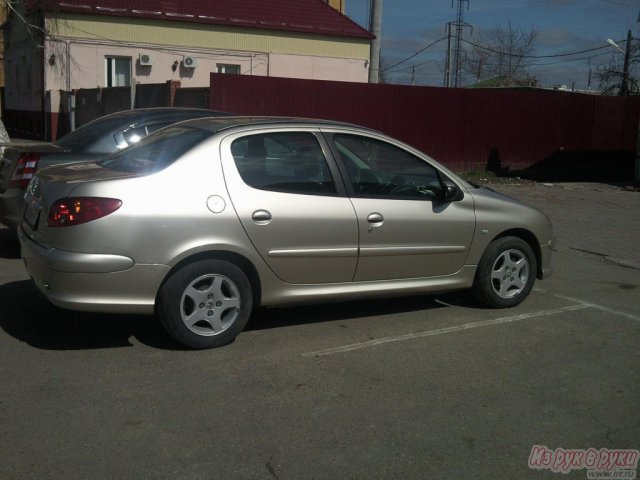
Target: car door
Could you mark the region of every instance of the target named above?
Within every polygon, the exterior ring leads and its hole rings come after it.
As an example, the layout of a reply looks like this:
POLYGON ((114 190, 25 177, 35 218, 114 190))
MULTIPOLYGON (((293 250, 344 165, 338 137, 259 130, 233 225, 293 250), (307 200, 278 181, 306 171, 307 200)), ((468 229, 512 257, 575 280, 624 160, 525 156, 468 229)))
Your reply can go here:
POLYGON ((450 275, 461 269, 466 259, 475 229, 474 203, 472 197, 461 192, 456 201, 444 201, 444 191, 443 174, 423 159, 398 146, 377 138, 361 135, 336 133, 326 135, 335 156, 339 159, 344 177, 349 179, 348 191, 358 218, 359 230, 359 260, 354 281, 362 281, 416 278, 450 275))
POLYGON ((287 130, 230 135, 221 141, 221 155, 226 184, 235 210, 248 236, 262 258, 279 278, 286 282, 300 284, 334 283, 351 281, 354 275, 357 261, 358 235, 356 216, 352 205, 345 193, 344 186, 335 181, 339 176, 336 166, 328 163, 319 139, 313 131, 287 130))

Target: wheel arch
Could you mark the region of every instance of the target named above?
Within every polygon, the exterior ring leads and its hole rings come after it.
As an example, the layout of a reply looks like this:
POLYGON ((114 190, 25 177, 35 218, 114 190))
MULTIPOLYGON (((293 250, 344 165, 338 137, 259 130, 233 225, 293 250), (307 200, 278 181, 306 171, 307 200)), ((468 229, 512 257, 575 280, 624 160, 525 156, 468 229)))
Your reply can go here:
POLYGON ((234 264, 238 267, 242 269, 247 276, 251 285, 254 306, 259 306, 261 302, 261 298, 262 290, 260 277, 257 270, 251 261, 244 256, 238 253, 222 250, 211 250, 194 253, 182 259, 172 267, 165 276, 158 289, 158 295, 164 284, 174 273, 186 265, 203 260, 224 260, 234 264))
POLYGON ((511 236, 514 237, 519 238, 527 243, 531 248, 536 258, 536 278, 541 279, 543 275, 542 266, 542 254, 539 242, 536 236, 529 230, 521 228, 513 228, 502 232, 493 239, 492 242, 500 238, 511 236))

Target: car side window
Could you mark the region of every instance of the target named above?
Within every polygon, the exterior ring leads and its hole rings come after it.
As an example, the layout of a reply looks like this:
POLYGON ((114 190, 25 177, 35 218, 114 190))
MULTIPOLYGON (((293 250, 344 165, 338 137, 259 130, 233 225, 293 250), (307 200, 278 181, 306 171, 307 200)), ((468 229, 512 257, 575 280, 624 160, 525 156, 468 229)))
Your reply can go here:
POLYGON ((323 195, 336 193, 336 188, 320 145, 313 134, 305 132, 281 132, 246 136, 235 140, 230 147, 237 168, 243 181, 251 187, 264 190, 293 193, 323 195))
POLYGON ((356 135, 336 134, 333 138, 333 142, 346 169, 354 192, 357 196, 394 198, 405 199, 440 199, 444 190, 441 179, 436 169, 421 159, 393 145, 373 139, 356 135))

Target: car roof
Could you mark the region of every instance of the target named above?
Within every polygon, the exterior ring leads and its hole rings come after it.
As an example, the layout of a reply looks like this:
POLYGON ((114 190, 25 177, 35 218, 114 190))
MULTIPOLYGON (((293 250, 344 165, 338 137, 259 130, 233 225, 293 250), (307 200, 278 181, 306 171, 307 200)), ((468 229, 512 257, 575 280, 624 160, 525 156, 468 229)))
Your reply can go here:
POLYGON ((153 108, 143 108, 121 111, 97 118, 100 119, 121 119, 125 120, 130 119, 144 118, 151 119, 155 117, 161 117, 175 115, 197 115, 201 116, 210 115, 217 115, 228 116, 233 115, 227 112, 198 108, 172 107, 157 107, 153 108))
POLYGON ((238 127, 263 126, 286 127, 338 127, 355 128, 362 130, 379 133, 378 131, 368 128, 345 122, 330 120, 290 117, 266 116, 225 116, 221 117, 201 118, 180 122, 180 125, 187 125, 216 133, 225 130, 238 127))

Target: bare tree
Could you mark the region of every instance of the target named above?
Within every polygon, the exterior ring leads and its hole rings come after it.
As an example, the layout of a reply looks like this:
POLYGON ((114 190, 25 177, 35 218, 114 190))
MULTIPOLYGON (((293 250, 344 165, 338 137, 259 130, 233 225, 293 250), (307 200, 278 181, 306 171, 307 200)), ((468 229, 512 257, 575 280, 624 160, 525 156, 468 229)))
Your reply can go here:
MULTIPOLYGON (((599 66, 595 73, 595 77, 599 82, 599 89, 606 95, 618 95, 623 81, 623 69, 624 57, 618 53, 612 55, 608 64, 599 66)), ((627 84, 629 94, 634 95, 640 94, 640 42, 636 41, 631 46, 629 62, 629 70, 627 84)))
POLYGON ((477 45, 471 45, 470 51, 467 52, 467 55, 462 67, 465 72, 469 74, 473 78, 474 82, 477 82, 484 79, 488 73, 488 65, 491 58, 492 52, 480 46, 488 44, 481 33, 476 39, 477 45))
POLYGON ((538 33, 534 28, 528 31, 512 26, 510 22, 504 27, 496 27, 478 35, 477 40, 473 42, 468 52, 464 67, 465 71, 471 75, 476 82, 495 78, 497 86, 509 86, 530 78, 526 68, 530 62, 529 58, 535 51, 535 43, 538 33))

